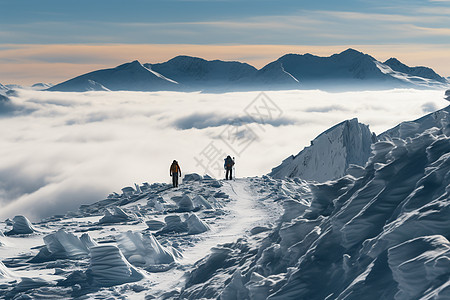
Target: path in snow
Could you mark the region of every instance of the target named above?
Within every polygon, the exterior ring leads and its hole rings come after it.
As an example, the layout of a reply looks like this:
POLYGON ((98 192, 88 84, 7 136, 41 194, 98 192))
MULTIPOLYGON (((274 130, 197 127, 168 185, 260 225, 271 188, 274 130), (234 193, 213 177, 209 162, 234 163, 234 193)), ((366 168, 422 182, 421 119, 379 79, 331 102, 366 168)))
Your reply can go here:
MULTIPOLYGON (((237 179, 234 181, 223 181, 223 186, 221 190, 230 196, 231 202, 224 208, 227 212, 223 219, 213 225, 211 231, 203 234, 202 239, 193 246, 184 250, 183 257, 179 262, 183 267, 175 269, 162 273, 152 273, 150 277, 151 295, 157 296, 169 291, 180 290, 184 285, 184 273, 191 268, 195 262, 201 259, 209 254, 212 247, 221 244, 233 242, 242 237, 248 236, 251 229, 257 226, 267 226, 274 222, 280 215, 282 211, 278 204, 271 201, 262 201, 264 194, 258 192, 252 187, 252 183, 250 179, 237 179)), ((135 296, 129 295, 129 299, 137 299, 143 295, 137 293, 135 296)))

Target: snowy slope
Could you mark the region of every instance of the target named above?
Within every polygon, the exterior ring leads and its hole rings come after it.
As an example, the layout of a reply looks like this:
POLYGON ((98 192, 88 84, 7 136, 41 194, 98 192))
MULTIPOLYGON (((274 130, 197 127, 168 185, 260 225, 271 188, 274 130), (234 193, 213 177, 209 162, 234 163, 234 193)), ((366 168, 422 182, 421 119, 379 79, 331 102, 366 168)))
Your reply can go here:
POLYGON ((268 193, 257 193, 247 180, 237 180, 230 183, 197 176, 201 180, 190 181, 187 175, 181 187, 174 190, 166 184, 146 184, 123 188, 121 194, 113 193, 103 200, 93 204, 81 206, 78 211, 48 218, 33 225, 23 215, 0 224, 0 232, 7 232, 8 236, 0 235, 0 258, 0 298, 26 297, 50 299, 86 296, 96 298, 136 297, 143 300, 144 296, 161 298, 163 294, 177 292, 183 288, 185 271, 192 269, 195 262, 210 253, 210 249, 220 243, 233 242, 243 236, 248 235, 255 226, 259 233, 270 231, 267 224, 276 220, 282 214, 279 205, 266 197, 268 193))
MULTIPOLYGON (((267 176, 226 181, 198 176, 186 176, 179 188, 174 189, 165 184, 146 184, 127 187, 94 204, 84 205, 77 211, 51 217, 33 224, 20 215, 0 223, 0 248, 0 298, 11 299, 92 299, 382 299, 450 299, 450 201, 448 192, 450 184, 450 138, 440 125, 445 124, 447 108, 415 121, 424 124, 413 133, 394 137, 395 133, 372 146, 372 152, 364 167, 353 168, 350 174, 332 181, 320 183, 294 178, 277 179, 267 176)), ((323 148, 330 148, 327 153, 348 151, 339 137, 351 138, 357 130, 371 138, 369 129, 355 119, 338 124, 319 136, 315 142, 322 143, 320 139, 335 137, 333 142, 322 144, 323 148)), ((362 144, 349 152, 354 157, 362 144)))
MULTIPOLYGON (((448 81, 444 80, 443 81, 439 80, 431 79, 415 75, 411 75, 411 74, 393 70, 390 66, 384 64, 378 61, 374 62, 381 72, 393 78, 398 80, 404 84, 402 85, 406 87, 425 88, 435 88, 439 89, 448 87, 449 83, 448 81)), ((425 72, 425 75, 431 77, 430 72, 425 72)), ((410 72, 414 74, 418 72, 410 72)), ((435 72, 430 69, 433 73, 435 72)))
POLYGON ((16 89, 23 89, 24 87, 24 86, 17 84, 8 84, 4 86, 6 87, 6 88, 11 90, 16 89))
POLYGON ((53 85, 54 84, 44 83, 36 83, 31 86, 31 89, 38 90, 44 90, 52 87, 53 85))
POLYGON ((302 84, 306 85, 315 83, 316 84, 324 83, 331 84, 335 81, 339 83, 354 82, 352 83, 362 82, 362 80, 370 80, 385 81, 391 78, 385 75, 377 69, 374 63, 375 58, 352 49, 348 49, 338 54, 333 55, 329 57, 321 57, 309 54, 302 55, 294 54, 284 55, 276 61, 264 67, 260 72, 266 72, 265 77, 275 76, 266 71, 271 67, 274 71, 283 67, 284 71, 288 73, 302 84), (275 69, 274 65, 279 67, 275 69))
MULTIPOLYGON (((305 148, 295 156, 291 156, 285 159, 282 164, 272 169, 269 175, 275 178, 294 177, 300 177, 306 180, 315 180, 321 182, 338 178, 346 174, 347 169, 352 165, 364 166, 370 155, 370 149, 371 145, 378 140, 391 140, 397 138, 405 139, 414 137, 421 134, 425 131, 434 127, 439 129, 443 133, 450 135, 450 106, 449 106, 413 121, 405 121, 381 134, 377 136, 371 132, 366 125, 358 123, 356 119, 346 121, 336 125, 326 131, 320 135, 311 142, 311 146, 305 148)), ((352 171, 356 171, 354 167, 352 171)))
POLYGON ((394 138, 400 138, 404 139, 408 138, 412 138, 419 135, 425 131, 434 127, 439 129, 443 133, 450 136, 450 106, 449 106, 429 114, 423 117, 413 121, 409 121, 403 122, 393 128, 386 131, 377 137, 381 140, 391 140, 394 138))
POLYGON ((379 62, 370 55, 352 49, 348 49, 338 54, 335 54, 329 57, 321 57, 309 54, 302 55, 294 54, 290 54, 283 56, 276 61, 269 64, 260 70, 257 75, 262 82, 267 82, 274 78, 277 80, 284 79, 283 84, 291 88, 309 88, 332 89, 352 89, 375 88, 384 89, 388 87, 420 87, 425 88, 441 87, 449 84, 447 81, 438 75, 431 69, 423 67, 419 67, 411 68, 399 62, 395 64, 393 59, 387 61, 388 64, 379 62))
POLYGON ((217 92, 251 90, 317 89, 330 90, 350 90, 404 88, 442 88, 450 84, 447 80, 435 73, 432 69, 424 67, 409 67, 394 59, 387 60, 384 64, 369 55, 352 49, 348 49, 340 53, 327 57, 321 57, 309 54, 300 55, 296 54, 287 54, 258 70, 249 64, 234 61, 206 60, 200 58, 187 56, 178 56, 166 62, 142 65, 137 61, 119 66, 113 69, 100 70, 85 74, 52 87, 48 90, 57 91, 119 90, 146 91, 195 91, 199 90, 217 92))
POLYGON ((48 89, 50 91, 57 91, 74 92, 114 90, 115 91, 123 90, 138 91, 176 90, 178 89, 178 83, 150 69, 145 67, 139 61, 132 61, 134 62, 124 64, 112 69, 108 69, 100 70, 85 74, 54 86, 48 89))
POLYGON ((422 78, 431 79, 438 82, 447 83, 447 80, 443 77, 442 77, 435 72, 431 68, 419 66, 420 67, 410 67, 404 64, 397 59, 395 58, 391 58, 387 60, 382 64, 389 66, 392 70, 403 73, 413 76, 422 77, 422 78))
POLYGON ((4 109, 4 107, 9 100, 7 93, 9 90, 8 88, 0 84, 0 111, 1 113, 4 109))
POLYGON ((206 90, 215 89, 226 89, 232 87, 236 87, 247 83, 249 79, 253 77, 257 71, 257 69, 245 63, 230 61, 225 61, 217 60, 209 61, 199 58, 187 56, 178 56, 163 63, 143 65, 151 69, 172 79, 183 85, 187 88, 206 90))
POLYGON ((366 162, 370 155, 371 149, 371 144, 376 141, 375 135, 371 133, 367 125, 359 123, 357 119, 351 119, 343 122, 334 126, 321 134, 312 141, 310 146, 305 148, 295 156, 291 156, 284 160, 282 164, 272 169, 269 175, 275 178, 294 177, 300 177, 306 180, 315 180, 321 182, 334 179, 343 176, 348 168, 351 164, 363 166, 366 162))
POLYGON ((450 230, 450 202, 447 189, 450 183, 449 170, 450 138, 441 134, 438 130, 430 130, 413 139, 376 143, 368 164, 356 177, 346 176, 336 181, 319 184, 310 184, 297 180, 278 180, 265 177, 263 186, 272 192, 273 199, 283 203, 285 211, 272 232, 257 246, 251 239, 245 239, 229 244, 223 245, 211 255, 198 263, 195 271, 191 272, 181 298, 262 299, 448 299, 450 295, 450 230), (220 255, 221 264, 215 263, 220 255))

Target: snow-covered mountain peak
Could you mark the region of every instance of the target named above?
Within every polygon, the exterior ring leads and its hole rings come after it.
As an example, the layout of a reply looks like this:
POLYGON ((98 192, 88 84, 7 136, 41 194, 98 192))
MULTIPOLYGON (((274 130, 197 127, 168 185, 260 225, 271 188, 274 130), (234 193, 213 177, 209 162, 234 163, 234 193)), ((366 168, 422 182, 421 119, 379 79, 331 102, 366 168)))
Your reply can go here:
POLYGON ((164 89, 165 90, 179 90, 178 83, 142 65, 139 61, 136 60, 131 62, 120 65, 114 68, 95 71, 77 77, 49 88, 50 91, 69 91, 82 92, 94 90, 113 90, 152 91, 164 89))
POLYGON ((386 64, 392 67, 395 66, 402 67, 406 67, 406 65, 405 65, 398 60, 397 58, 392 57, 390 58, 383 63, 386 64))
POLYGON ((196 57, 182 55, 171 59, 164 63, 146 64, 144 66, 177 82, 183 84, 183 89, 190 90, 228 89, 234 86, 238 88, 250 83, 252 78, 256 74, 257 69, 248 64, 235 61, 209 60, 196 57))
MULTIPOLYGON (((204 91, 276 90, 294 89, 352 90, 397 88, 406 87, 433 88, 448 85, 448 81, 429 68, 421 67, 409 67, 394 59, 388 60, 384 63, 377 61, 374 57, 354 49, 350 48, 342 52, 328 57, 322 57, 310 54, 287 54, 268 64, 259 70, 246 63, 235 61, 209 60, 192 56, 180 55, 161 63, 149 63, 143 64, 136 60, 111 69, 101 70, 82 75, 76 78, 84 76, 101 84, 111 90, 130 90, 153 91, 159 90, 204 91), (121 72, 133 73, 133 80, 127 80, 131 74, 117 76, 121 72), (97 72, 102 72, 102 78, 97 77, 97 72), (118 82, 120 76, 124 76, 122 83, 118 82), (162 80, 151 79, 153 76, 162 80)), ((86 82, 80 83, 80 87, 72 86, 75 82, 70 80, 49 89, 59 91, 79 90, 84 91, 86 82)))
POLYGON ((3 105, 5 105, 6 101, 10 100, 9 99, 7 95, 7 93, 9 90, 7 87, 1 84, 0 85, 0 106, 3 105))
POLYGON ((47 89, 53 86, 53 84, 47 83, 36 83, 31 86, 31 89, 38 90, 42 90, 47 89))
POLYGON ((138 60, 134 60, 134 61, 126 63, 123 64, 116 67, 115 69, 119 70, 124 69, 137 69, 144 68, 144 67, 138 60))
POLYGON ((167 61, 167 63, 181 64, 198 63, 204 63, 208 61, 202 58, 185 55, 179 55, 167 61))
POLYGON ((349 48, 337 54, 334 54, 330 57, 337 59, 345 60, 358 59, 362 59, 364 58, 372 61, 375 60, 372 56, 369 55, 359 51, 352 48, 349 48))
POLYGON ((358 165, 363 166, 366 162, 371 152, 371 144, 376 141, 375 135, 371 133, 367 125, 362 124, 355 118, 340 123, 323 132, 312 141, 310 146, 306 147, 296 155, 289 157, 283 161, 281 165, 275 167, 269 175, 275 178, 294 177, 299 177, 306 180, 315 180, 321 182, 334 179, 343 176, 350 165, 358 165))
POLYGON ((382 64, 389 66, 392 70, 410 75, 433 80, 443 83, 448 83, 447 80, 439 75, 430 68, 421 66, 415 67, 410 67, 401 62, 396 58, 391 58, 387 60, 382 64))

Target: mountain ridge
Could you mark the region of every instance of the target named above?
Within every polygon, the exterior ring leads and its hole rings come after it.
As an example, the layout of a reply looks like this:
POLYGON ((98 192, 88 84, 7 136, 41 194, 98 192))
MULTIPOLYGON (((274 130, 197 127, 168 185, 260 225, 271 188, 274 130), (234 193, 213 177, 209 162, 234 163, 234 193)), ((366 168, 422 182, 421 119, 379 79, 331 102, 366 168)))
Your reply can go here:
POLYGON ((386 141, 390 142, 397 139, 403 139, 403 140, 415 138, 419 135, 432 129, 441 134, 450 136, 450 105, 439 110, 435 111, 415 120, 402 122, 394 127, 378 135, 370 131, 368 125, 363 124, 358 122, 356 118, 344 121, 333 126, 318 135, 315 139, 311 141, 311 145, 303 148, 298 154, 289 156, 282 161, 280 165, 274 167, 268 175, 278 179, 299 177, 304 180, 314 180, 320 182, 334 180, 347 174, 358 173, 358 169, 364 167, 373 151, 373 145, 378 141, 386 141))
POLYGON ((336 179, 345 175, 348 168, 355 164, 361 166, 366 163, 371 153, 371 145, 377 141, 376 135, 370 131, 368 126, 358 122, 358 118, 348 119, 331 127, 317 136, 311 143, 311 145, 304 148, 297 155, 293 155, 283 160, 281 164, 273 169, 268 175, 274 178, 282 179, 286 177, 299 177, 305 180, 312 180, 322 182, 336 179))
POLYGON ((49 91, 82 92, 96 90, 124 90, 147 91, 157 91, 162 88, 165 90, 178 90, 177 83, 172 80, 168 79, 162 75, 143 66, 139 61, 136 60, 131 62, 120 65, 114 68, 99 70, 84 74, 71 79, 47 89, 49 91))
POLYGON ((237 61, 207 60, 201 58, 183 55, 177 56, 163 63, 141 63, 137 60, 112 68, 93 71, 62 82, 48 89, 50 91, 80 91, 98 90, 163 91, 220 91, 267 90, 296 89, 361 89, 412 88, 440 88, 450 85, 449 81, 435 72, 431 68, 423 67, 409 67, 397 60, 392 58, 383 63, 368 54, 350 48, 342 52, 325 57, 308 54, 286 54, 258 69, 249 64, 237 61))

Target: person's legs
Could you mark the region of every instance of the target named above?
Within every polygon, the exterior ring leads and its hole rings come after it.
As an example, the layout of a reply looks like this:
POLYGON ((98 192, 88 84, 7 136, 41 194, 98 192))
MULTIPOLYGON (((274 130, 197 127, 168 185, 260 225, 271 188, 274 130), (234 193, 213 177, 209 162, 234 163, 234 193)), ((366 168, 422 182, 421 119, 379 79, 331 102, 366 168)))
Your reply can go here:
POLYGON ((178 186, 178 174, 176 174, 175 178, 175 182, 177 188, 178 186))
POLYGON ((172 174, 172 179, 173 187, 176 187, 177 175, 178 174, 172 174))
POLYGON ((229 179, 232 180, 232 168, 230 168, 230 170, 229 179))
POLYGON ((229 176, 229 168, 226 168, 226 178, 224 179, 228 180, 229 176))

